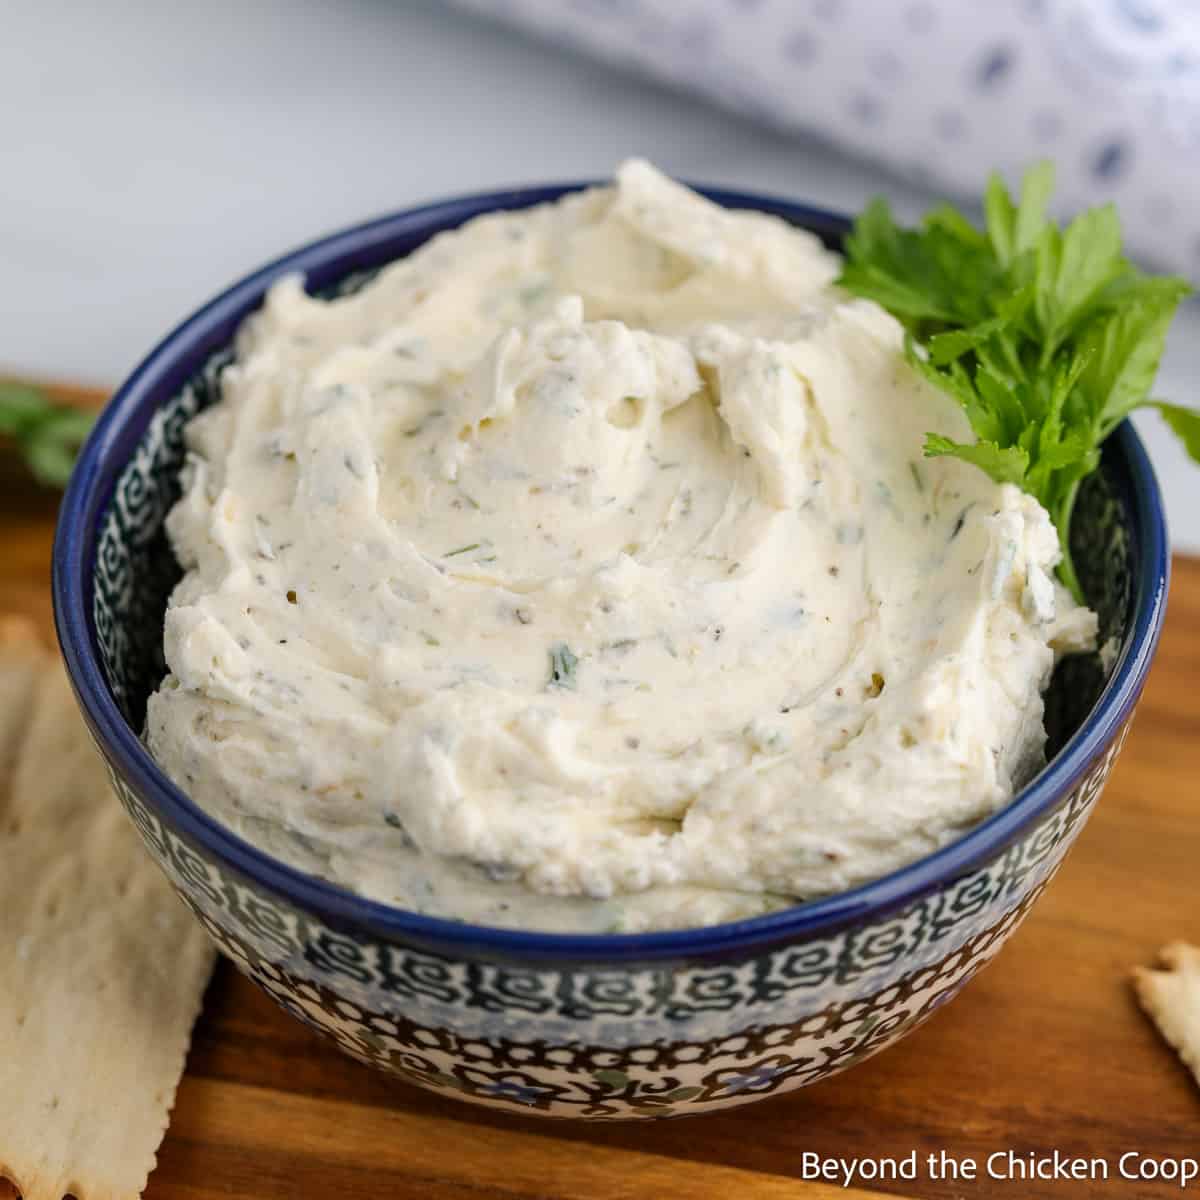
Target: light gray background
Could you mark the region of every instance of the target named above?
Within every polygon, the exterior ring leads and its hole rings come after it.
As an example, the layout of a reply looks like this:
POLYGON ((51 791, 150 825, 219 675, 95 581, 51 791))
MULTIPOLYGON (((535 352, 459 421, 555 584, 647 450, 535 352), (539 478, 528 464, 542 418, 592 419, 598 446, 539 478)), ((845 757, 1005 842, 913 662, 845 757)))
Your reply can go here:
MULTIPOLYGON (((101 4, 0 2, 0 372, 114 385, 176 321, 236 276, 302 241, 369 216, 442 195, 512 183, 607 174, 621 158, 638 153, 683 177, 781 193, 836 208, 855 209, 872 193, 886 188, 901 215, 915 216, 932 197, 818 145, 762 128, 693 100, 443 8, 434 0, 208 0, 203 4, 116 0, 101 4)), ((1200 475, 1152 416, 1140 421, 1165 486, 1176 547, 1200 552, 1200 475)), ((1163 397, 1200 404, 1200 307, 1194 301, 1177 324, 1160 382, 1163 397)))

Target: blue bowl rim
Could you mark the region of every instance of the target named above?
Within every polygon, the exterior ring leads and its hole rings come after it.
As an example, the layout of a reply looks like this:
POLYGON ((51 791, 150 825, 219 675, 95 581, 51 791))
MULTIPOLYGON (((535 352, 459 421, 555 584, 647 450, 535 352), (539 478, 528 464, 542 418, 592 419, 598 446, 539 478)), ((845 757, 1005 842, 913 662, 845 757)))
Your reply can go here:
MULTIPOLYGON (((99 526, 117 481, 159 403, 173 395, 227 338, 214 335, 257 306, 267 286, 283 274, 332 272, 331 280, 386 260, 377 249, 404 237, 427 236, 484 212, 528 207, 603 181, 586 180, 461 195, 384 215, 314 240, 271 261, 224 290, 168 333, 115 392, 83 448, 61 506, 52 557, 52 588, 56 629, 69 676, 88 726, 130 788, 188 840, 201 846, 227 869, 336 927, 390 940, 518 960, 594 963, 705 957, 743 952, 762 945, 808 939, 903 907, 991 859, 1070 793, 1098 755, 1104 752, 1136 705, 1157 645, 1165 614, 1170 565, 1162 498, 1148 455, 1128 420, 1114 433, 1106 450, 1123 458, 1133 494, 1133 530, 1137 552, 1133 626, 1107 684, 1088 718, 1052 762, 1005 807, 935 853, 856 888, 749 919, 712 926, 635 934, 561 933, 507 929, 427 916, 371 900, 277 860, 229 831, 186 796, 161 770, 121 713, 103 674, 91 604, 99 526)), ((772 212, 827 237, 843 234, 850 224, 845 216, 773 196, 694 184, 696 189, 723 206, 772 212)))

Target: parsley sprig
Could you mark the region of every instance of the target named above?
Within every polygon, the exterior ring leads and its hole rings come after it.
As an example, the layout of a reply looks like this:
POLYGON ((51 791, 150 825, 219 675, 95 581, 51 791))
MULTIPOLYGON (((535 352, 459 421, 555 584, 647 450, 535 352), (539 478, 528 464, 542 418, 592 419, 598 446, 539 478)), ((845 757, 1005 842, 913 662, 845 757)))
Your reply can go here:
POLYGON ((1143 274, 1122 255, 1119 221, 1112 205, 1085 211, 1062 229, 1045 214, 1055 181, 1052 164, 1040 163, 1026 174, 1016 203, 997 174, 991 177, 985 196, 985 228, 981 231, 949 204, 931 209, 917 230, 897 227, 885 199, 875 198, 856 221, 845 243, 846 261, 839 283, 852 293, 875 300, 905 324, 907 358, 918 371, 960 402, 977 440, 963 444, 930 432, 925 443, 926 456, 952 455, 977 466, 997 481, 1014 483, 1040 500, 1057 526, 1063 555, 1058 574, 1079 602, 1084 598, 1070 555, 1070 521, 1080 482, 1099 465, 1099 446, 1121 421, 1140 406, 1156 406, 1194 459, 1200 461, 1200 413, 1150 398, 1170 321, 1190 287, 1183 278, 1143 274))
POLYGON ((47 486, 64 487, 79 450, 95 419, 94 414, 54 404, 43 390, 24 384, 0 381, 0 436, 7 436, 13 439, 35 478, 47 486))

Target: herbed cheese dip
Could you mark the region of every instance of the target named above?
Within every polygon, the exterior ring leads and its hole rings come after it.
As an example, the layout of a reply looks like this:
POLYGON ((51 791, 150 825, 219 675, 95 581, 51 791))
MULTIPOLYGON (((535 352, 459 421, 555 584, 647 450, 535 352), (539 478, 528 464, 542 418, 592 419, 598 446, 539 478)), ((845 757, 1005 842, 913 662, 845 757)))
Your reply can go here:
POLYGON ((148 705, 147 741, 175 782, 222 822, 271 853, 367 896, 419 912, 530 929, 629 931, 693 926, 743 917, 856 885, 934 851, 1007 802, 1043 761, 1042 695, 1057 655, 1093 645, 1097 621, 1056 583, 1057 533, 1037 501, 957 460, 922 457, 926 430, 970 440, 964 415, 904 362, 900 325, 878 307, 832 288, 840 262, 812 236, 763 213, 725 211, 635 160, 620 168, 615 184, 530 210, 485 216, 433 240, 351 296, 327 302, 305 295, 301 278, 282 279, 241 331, 220 402, 190 423, 183 495, 167 525, 185 576, 171 597, 164 634, 169 674, 148 705))

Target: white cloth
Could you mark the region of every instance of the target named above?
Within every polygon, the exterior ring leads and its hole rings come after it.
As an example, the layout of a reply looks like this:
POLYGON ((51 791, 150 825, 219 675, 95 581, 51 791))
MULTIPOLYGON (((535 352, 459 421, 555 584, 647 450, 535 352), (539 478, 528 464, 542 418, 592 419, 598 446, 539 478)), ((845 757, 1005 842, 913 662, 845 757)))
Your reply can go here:
POLYGON ((1131 251, 1155 265, 1200 278, 1200 122, 1200 5, 1193 0, 457 0, 465 7, 681 85, 776 126, 811 132, 919 180, 965 197, 978 197, 990 170, 998 167, 1011 182, 1033 160, 1049 156, 1058 166, 1057 208, 1063 214, 1110 199, 1119 205, 1131 251))

